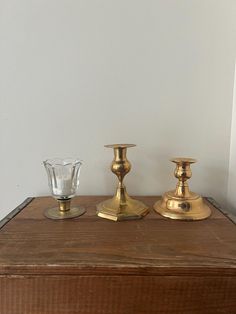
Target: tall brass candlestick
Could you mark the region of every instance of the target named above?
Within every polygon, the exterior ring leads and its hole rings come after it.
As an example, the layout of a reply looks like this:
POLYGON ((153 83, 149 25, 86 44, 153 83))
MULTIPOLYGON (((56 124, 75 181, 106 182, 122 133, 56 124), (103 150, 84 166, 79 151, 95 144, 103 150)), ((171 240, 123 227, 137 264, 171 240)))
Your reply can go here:
POLYGON ((125 220, 136 219, 140 219, 148 213, 148 207, 141 202, 132 198, 127 194, 125 186, 123 182, 125 175, 131 170, 131 165, 126 156, 127 148, 137 146, 133 144, 114 144, 112 145, 105 145, 105 147, 112 148, 114 149, 114 157, 113 161, 111 165, 111 171, 117 176, 119 181, 117 189, 114 197, 103 202, 97 205, 97 215, 104 218, 116 221, 125 220))
POLYGON ((196 160, 191 158, 175 158, 170 160, 176 164, 176 168, 174 173, 176 178, 179 180, 175 190, 167 192, 163 195, 162 199, 158 201, 154 204, 155 211, 166 217, 173 219, 188 220, 199 220, 204 219, 210 216, 211 212, 210 208, 204 202, 201 196, 195 193, 190 191, 188 185, 187 180, 191 178, 192 174, 190 166, 191 164, 196 162, 196 160))

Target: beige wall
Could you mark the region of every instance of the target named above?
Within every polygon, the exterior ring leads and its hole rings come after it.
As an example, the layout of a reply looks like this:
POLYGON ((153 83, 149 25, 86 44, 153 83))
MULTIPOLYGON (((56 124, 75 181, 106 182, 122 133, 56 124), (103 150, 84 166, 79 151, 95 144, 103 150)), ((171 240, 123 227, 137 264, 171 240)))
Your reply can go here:
POLYGON ((48 194, 46 174, 41 162, 44 158, 59 156, 78 156, 84 160, 84 167, 81 173, 80 194, 110 194, 114 191, 115 177, 108 171, 113 152, 103 148, 104 144, 118 142, 136 143, 139 147, 130 149, 128 157, 133 164, 133 169, 126 179, 129 194, 159 194, 174 187, 175 180, 172 176, 173 166, 167 160, 173 156, 195 156, 200 162, 193 167, 192 189, 200 193, 213 196, 218 202, 225 204, 227 191, 235 50, 235 0, 122 0, 118 1, 110 0, 1 0, 0 5, 0 147, 1 181, 0 216, 4 215, 27 196, 48 194))
POLYGON ((229 167, 228 190, 227 197, 228 204, 227 202, 228 208, 228 209, 236 214, 236 72, 235 70, 234 91, 233 104, 232 113, 231 134, 230 156, 229 167))

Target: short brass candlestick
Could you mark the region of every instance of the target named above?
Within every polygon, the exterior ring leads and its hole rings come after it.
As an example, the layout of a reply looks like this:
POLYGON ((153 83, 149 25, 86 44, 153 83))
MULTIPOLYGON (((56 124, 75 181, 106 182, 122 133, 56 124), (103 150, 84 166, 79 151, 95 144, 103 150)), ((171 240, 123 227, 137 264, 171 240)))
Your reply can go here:
POLYGON ((133 144, 114 144, 112 145, 107 145, 104 147, 113 148, 114 150, 114 158, 111 167, 111 171, 117 176, 119 181, 117 189, 114 197, 103 202, 97 205, 97 213, 100 217, 116 221, 125 220, 135 219, 139 219, 148 213, 148 207, 141 202, 132 198, 127 194, 125 186, 123 182, 125 175, 131 170, 131 165, 126 156, 127 148, 137 146, 133 144))
POLYGON ((197 194, 190 191, 188 185, 187 180, 191 178, 192 174, 190 166, 191 164, 196 162, 196 160, 191 158, 175 158, 170 160, 176 164, 176 168, 174 173, 176 177, 179 181, 176 187, 175 191, 171 191, 167 192, 163 195, 162 199, 156 202, 154 206, 155 211, 166 217, 174 219, 187 220, 201 220, 206 218, 210 216, 211 212, 210 208, 205 204, 201 196, 197 194))

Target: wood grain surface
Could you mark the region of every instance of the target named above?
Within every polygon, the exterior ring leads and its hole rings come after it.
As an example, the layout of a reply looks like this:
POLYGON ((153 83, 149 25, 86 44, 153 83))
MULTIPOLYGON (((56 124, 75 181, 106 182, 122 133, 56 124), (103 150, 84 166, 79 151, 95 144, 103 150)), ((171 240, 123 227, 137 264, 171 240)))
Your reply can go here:
POLYGON ((150 207, 150 213, 142 220, 115 222, 96 217, 96 204, 108 196, 81 196, 74 199, 74 204, 86 206, 86 215, 71 220, 57 221, 46 219, 43 214, 44 210, 56 204, 52 197, 37 197, 0 230, 0 314, 50 314, 63 313, 67 314, 100 313, 108 314, 155 313, 236 313, 236 225, 208 202, 213 214, 208 220, 189 222, 169 220, 155 213, 151 208, 158 197, 137 197, 150 207))
POLYGON ((218 313, 233 314, 236 312, 235 308, 236 300, 235 292, 236 290, 236 278, 215 276, 205 277, 197 277, 191 276, 187 277, 173 276, 29 276, 18 276, 9 278, 0 278, 0 289, 1 297, 0 302, 1 314, 118 314, 154 314, 158 313, 167 314, 214 314, 218 313))

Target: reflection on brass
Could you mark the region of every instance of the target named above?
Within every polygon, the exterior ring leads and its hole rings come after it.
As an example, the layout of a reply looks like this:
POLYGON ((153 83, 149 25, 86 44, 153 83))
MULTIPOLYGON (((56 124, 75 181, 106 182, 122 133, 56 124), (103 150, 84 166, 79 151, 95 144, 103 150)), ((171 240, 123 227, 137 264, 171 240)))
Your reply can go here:
POLYGON ((144 217, 148 212, 148 207, 141 202, 132 198, 127 194, 126 189, 123 183, 123 180, 126 174, 130 171, 131 167, 130 163, 126 157, 127 148, 137 146, 133 144, 114 144, 112 145, 107 145, 104 147, 113 148, 114 150, 114 158, 111 167, 111 171, 117 176, 119 181, 117 189, 114 197, 103 202, 97 205, 97 215, 100 217, 116 221, 125 220, 138 219, 144 217))
POLYGON ((176 164, 176 168, 174 173, 176 177, 179 181, 176 187, 175 191, 171 191, 167 192, 163 195, 162 199, 156 202, 154 206, 155 211, 166 217, 173 219, 188 220, 201 220, 206 218, 210 216, 211 212, 210 208, 204 202, 201 196, 197 194, 190 191, 188 185, 187 180, 190 179, 192 174, 190 166, 191 164, 196 162, 196 160, 191 158, 175 158, 170 160, 176 164))
POLYGON ((75 206, 77 207, 71 207, 71 199, 67 199, 63 200, 58 199, 58 207, 52 208, 47 209, 44 214, 48 218, 57 220, 60 219, 65 219, 72 218, 80 216, 85 213, 85 209, 81 207, 75 206))

